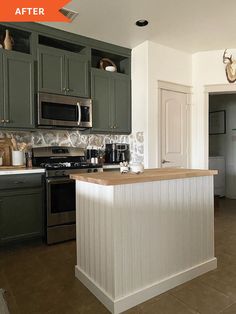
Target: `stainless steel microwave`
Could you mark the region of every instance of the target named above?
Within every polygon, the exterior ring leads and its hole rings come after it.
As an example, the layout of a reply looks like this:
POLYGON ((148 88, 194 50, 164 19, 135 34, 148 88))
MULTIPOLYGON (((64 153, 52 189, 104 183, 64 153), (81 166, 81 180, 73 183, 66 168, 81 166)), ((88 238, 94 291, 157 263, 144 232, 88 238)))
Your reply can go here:
POLYGON ((38 93, 38 126, 45 127, 62 127, 85 128, 92 128, 92 100, 90 99, 81 98, 69 96, 59 95, 44 93, 38 93))

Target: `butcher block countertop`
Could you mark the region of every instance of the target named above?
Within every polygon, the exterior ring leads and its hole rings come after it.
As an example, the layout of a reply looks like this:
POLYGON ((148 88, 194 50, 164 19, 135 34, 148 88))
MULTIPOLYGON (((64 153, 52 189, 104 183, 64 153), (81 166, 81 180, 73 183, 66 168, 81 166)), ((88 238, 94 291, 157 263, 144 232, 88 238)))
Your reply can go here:
POLYGON ((218 174, 218 170, 207 170, 171 168, 156 168, 154 169, 147 169, 142 173, 136 174, 132 173, 128 173, 122 174, 119 172, 111 172, 89 173, 81 173, 69 175, 71 179, 82 181, 102 185, 118 185, 138 183, 165 180, 179 179, 186 178, 206 176, 210 176, 218 174))

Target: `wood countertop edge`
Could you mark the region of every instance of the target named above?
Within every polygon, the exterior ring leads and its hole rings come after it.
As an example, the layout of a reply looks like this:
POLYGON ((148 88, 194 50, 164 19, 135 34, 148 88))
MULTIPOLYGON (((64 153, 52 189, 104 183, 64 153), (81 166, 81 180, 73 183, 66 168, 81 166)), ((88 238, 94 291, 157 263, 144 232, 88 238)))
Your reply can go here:
POLYGON ((128 184, 143 183, 158 181, 180 179, 205 176, 211 176, 219 174, 217 170, 202 170, 194 169, 184 170, 180 173, 180 169, 171 170, 169 169, 165 171, 160 169, 160 173, 151 173, 151 169, 147 169, 147 173, 141 174, 135 174, 131 173, 125 174, 116 173, 114 177, 111 172, 109 176, 107 172, 106 174, 107 178, 98 176, 105 173, 79 174, 74 174, 70 175, 70 178, 76 180, 90 183, 95 184, 108 186, 128 184))

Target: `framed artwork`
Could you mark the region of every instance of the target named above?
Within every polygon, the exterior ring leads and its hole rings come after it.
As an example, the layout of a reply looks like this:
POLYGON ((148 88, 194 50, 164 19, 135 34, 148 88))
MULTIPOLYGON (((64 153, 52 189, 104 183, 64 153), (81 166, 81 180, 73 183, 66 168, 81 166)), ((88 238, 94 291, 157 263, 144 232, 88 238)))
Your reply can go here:
POLYGON ((221 134, 225 134, 226 132, 226 114, 225 110, 219 110, 221 111, 217 111, 211 112, 209 114, 209 134, 212 135, 221 134))

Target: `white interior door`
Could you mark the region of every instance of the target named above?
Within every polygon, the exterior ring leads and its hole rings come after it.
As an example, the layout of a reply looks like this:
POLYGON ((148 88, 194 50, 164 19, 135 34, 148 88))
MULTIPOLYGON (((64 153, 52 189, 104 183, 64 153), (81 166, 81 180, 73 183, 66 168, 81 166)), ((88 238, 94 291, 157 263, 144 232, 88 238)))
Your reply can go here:
POLYGON ((187 102, 188 94, 180 92, 173 91, 161 89, 161 136, 162 144, 161 159, 161 163, 162 167, 182 167, 186 168, 188 161, 188 144, 187 129, 188 106, 187 102))

